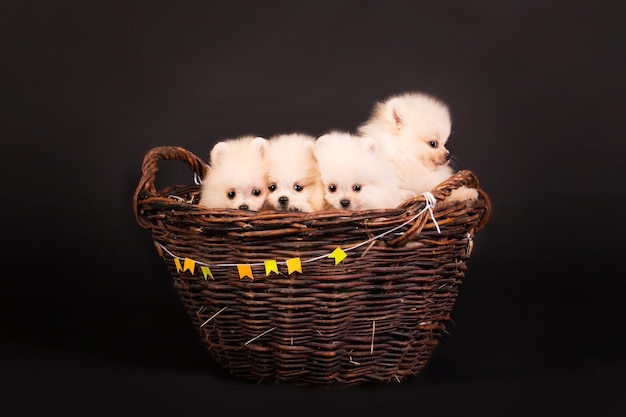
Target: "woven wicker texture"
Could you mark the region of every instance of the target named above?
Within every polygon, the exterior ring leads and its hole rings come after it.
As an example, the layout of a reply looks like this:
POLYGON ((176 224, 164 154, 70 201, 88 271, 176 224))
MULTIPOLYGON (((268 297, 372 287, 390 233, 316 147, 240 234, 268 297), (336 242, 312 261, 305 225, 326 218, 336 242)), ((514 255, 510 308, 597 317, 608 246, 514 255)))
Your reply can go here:
POLYGON ((479 187, 477 176, 467 170, 460 171, 431 192, 436 203, 430 214, 427 195, 406 202, 396 209, 360 211, 324 211, 305 213, 208 209, 198 205, 200 187, 195 184, 170 186, 161 190, 154 189, 159 160, 180 160, 201 178, 208 169, 204 161, 182 147, 166 146, 152 149, 144 157, 142 175, 133 198, 133 208, 139 226, 150 230, 158 252, 163 258, 187 312, 212 358, 235 376, 255 382, 305 385, 356 384, 400 381, 422 371, 444 332, 464 277, 475 234, 485 226, 491 213, 491 202, 486 192, 479 187), (460 185, 479 189, 479 199, 471 203, 448 204, 443 200, 460 185), (338 247, 346 254, 345 260, 329 257, 338 247), (244 265, 253 276, 240 272, 238 265, 244 265), (268 268, 266 261, 275 261, 276 269, 268 268))

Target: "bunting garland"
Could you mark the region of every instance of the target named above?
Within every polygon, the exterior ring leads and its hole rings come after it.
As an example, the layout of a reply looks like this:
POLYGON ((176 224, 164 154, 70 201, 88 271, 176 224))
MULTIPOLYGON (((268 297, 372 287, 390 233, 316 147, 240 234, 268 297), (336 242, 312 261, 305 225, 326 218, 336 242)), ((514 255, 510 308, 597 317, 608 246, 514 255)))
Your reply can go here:
MULTIPOLYGON (((321 259, 322 257, 311 259, 307 261, 303 261, 298 257, 294 257, 281 262, 274 260, 265 260, 262 264, 258 263, 242 264, 216 264, 215 267, 236 266, 240 279, 247 278, 254 281, 254 275, 252 271, 252 266, 264 265, 265 269, 265 277, 273 273, 279 275, 278 264, 283 264, 287 266, 287 274, 291 274, 295 272, 302 274, 302 263, 321 259)), ((173 254, 164 246, 155 242, 158 249, 159 255, 165 259, 164 252, 170 255, 173 259, 177 273, 188 271, 193 275, 195 275, 196 264, 201 264, 201 263, 186 257, 181 258, 173 254)), ((341 248, 337 247, 332 253, 323 257, 335 259, 335 265, 337 265, 347 257, 345 253, 341 248)), ((208 278, 215 279, 213 274, 208 265, 202 264, 199 269, 202 273, 204 279, 208 281, 208 278)))
MULTIPOLYGON (((437 202, 431 193, 424 193, 426 200, 425 206, 421 211, 405 222, 385 232, 345 249, 338 246, 329 254, 320 256, 306 260, 302 260, 298 257, 290 258, 282 262, 275 260, 265 260, 261 263, 237 264, 215 264, 214 267, 235 267, 237 268, 240 279, 247 278, 254 281, 254 276, 252 270, 252 266, 264 266, 265 270, 265 276, 272 274, 279 274, 278 265, 283 264, 287 266, 287 273, 291 274, 295 272, 302 274, 302 263, 308 263, 320 260, 326 258, 334 259, 334 265, 338 265, 349 256, 345 253, 378 239, 403 227, 413 221, 424 212, 428 210, 438 232, 441 233, 432 209, 437 202)), ((187 257, 182 258, 173 254, 164 246, 154 241, 158 254, 165 259, 164 252, 166 252, 173 258, 177 273, 189 271, 190 274, 195 275, 196 271, 196 264, 199 264, 204 279, 206 280, 210 277, 214 281, 214 276, 208 265, 194 260, 187 257)))

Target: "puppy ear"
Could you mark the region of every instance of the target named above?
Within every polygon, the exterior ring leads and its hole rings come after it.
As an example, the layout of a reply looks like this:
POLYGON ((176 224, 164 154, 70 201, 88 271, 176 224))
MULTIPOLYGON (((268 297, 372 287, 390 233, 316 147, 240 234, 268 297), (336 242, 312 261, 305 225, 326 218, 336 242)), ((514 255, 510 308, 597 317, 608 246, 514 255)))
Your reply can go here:
POLYGON ((227 152, 228 147, 228 143, 224 141, 221 141, 214 145, 210 152, 210 160, 212 164, 222 159, 227 152))
POLYGON ((316 146, 319 145, 323 145, 331 140, 332 136, 331 135, 327 133, 317 138, 315 142, 316 146))
POLYGON ((379 103, 375 107, 374 114, 372 118, 381 120, 385 123, 395 127, 396 129, 400 129, 404 123, 402 112, 400 106, 400 99, 397 95, 379 103))
POLYGON ((361 138, 361 145, 365 151, 369 153, 374 154, 378 153, 379 149, 379 144, 377 140, 375 138, 367 136, 365 136, 361 138))
POLYGON ((315 148, 316 142, 313 140, 308 140, 308 139, 303 141, 304 146, 306 151, 310 153, 313 153, 315 148))
POLYGON ((255 137, 252 141, 252 145, 257 153, 261 156, 264 157, 267 153, 268 144, 268 140, 262 137, 255 137))
POLYGON ((388 119, 392 121, 395 126, 399 128, 404 125, 404 119, 399 105, 397 101, 392 99, 391 101, 387 103, 387 108, 388 116, 387 114, 388 119))

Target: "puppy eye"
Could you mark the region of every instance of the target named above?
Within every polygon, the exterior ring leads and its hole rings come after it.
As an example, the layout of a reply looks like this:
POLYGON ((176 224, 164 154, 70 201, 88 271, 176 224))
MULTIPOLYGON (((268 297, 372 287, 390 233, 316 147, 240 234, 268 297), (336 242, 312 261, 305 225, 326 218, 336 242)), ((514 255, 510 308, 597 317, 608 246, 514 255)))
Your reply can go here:
POLYGON ((252 190, 252 195, 255 196, 259 196, 261 195, 261 191, 257 189, 253 189, 255 190, 252 190))
POLYGON ((227 197, 232 200, 233 199, 235 198, 236 194, 236 192, 235 191, 231 191, 227 193, 227 197))
POLYGON ((329 185, 328 188, 328 190, 332 193, 336 192, 337 188, 336 185, 329 185))
POLYGON ((303 190, 303 187, 301 185, 297 184, 295 184, 293 188, 294 188, 295 191, 299 192, 303 190))
POLYGON ((271 192, 274 192, 276 189, 277 188, 275 184, 271 184, 268 186, 268 190, 271 192))
POLYGON ((428 144, 433 148, 437 148, 438 146, 438 142, 436 141, 429 141, 428 144))
POLYGON ((355 184, 354 186, 353 184, 352 190, 356 192, 360 192, 361 190, 361 185, 357 184, 355 184))

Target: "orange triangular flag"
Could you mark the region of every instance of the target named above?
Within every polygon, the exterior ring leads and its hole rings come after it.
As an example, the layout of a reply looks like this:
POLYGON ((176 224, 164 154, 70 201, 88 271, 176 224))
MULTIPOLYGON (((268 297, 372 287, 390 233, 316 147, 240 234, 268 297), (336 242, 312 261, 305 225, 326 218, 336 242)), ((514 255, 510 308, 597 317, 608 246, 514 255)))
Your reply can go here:
POLYGON ((247 264, 238 264, 237 266, 240 278, 241 279, 245 277, 248 277, 253 280, 254 279, 252 273, 251 269, 251 265, 247 264))
POLYGON ((160 245, 156 242, 154 242, 154 244, 157 250, 157 252, 160 257, 164 257, 162 249, 160 245))
POLYGON ((194 272, 195 274, 195 261, 189 258, 185 258, 184 260, 183 271, 189 270, 193 276, 194 272))
POLYGON ((182 269, 181 263, 179 258, 174 258, 174 260, 176 267, 177 272, 180 272, 182 269))

